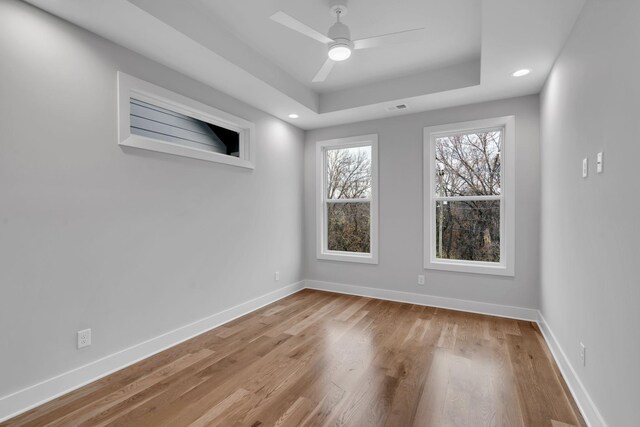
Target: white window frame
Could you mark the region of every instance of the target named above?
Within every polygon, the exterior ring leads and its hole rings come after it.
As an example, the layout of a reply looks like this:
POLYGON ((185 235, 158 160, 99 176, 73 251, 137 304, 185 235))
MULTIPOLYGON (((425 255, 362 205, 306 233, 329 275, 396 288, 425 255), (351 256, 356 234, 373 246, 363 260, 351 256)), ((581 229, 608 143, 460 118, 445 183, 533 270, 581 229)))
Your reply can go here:
POLYGON ((510 276, 515 276, 515 116, 506 116, 496 118, 434 126, 424 128, 423 150, 424 158, 424 193, 423 197, 424 207, 423 215, 424 219, 424 268, 429 269, 473 273, 510 276), (501 196, 490 196, 450 197, 442 198, 435 195, 436 184, 435 173, 435 142, 436 138, 450 135, 476 132, 497 129, 503 129, 503 141, 501 149, 501 196), (500 263, 479 261, 437 259, 436 254, 436 219, 435 214, 436 202, 442 199, 450 201, 472 199, 500 200, 500 263))
POLYGON ((378 264, 378 134, 367 135, 320 141, 316 143, 316 177, 317 203, 316 207, 317 231, 317 258, 323 260, 341 261, 374 264, 378 264), (332 202, 370 202, 370 253, 360 253, 328 250, 327 205, 327 197, 326 150, 333 149, 351 148, 371 145, 371 199, 333 199, 332 202))
POLYGON ((117 75, 118 95, 118 145, 137 148, 225 164, 251 169, 254 169, 255 159, 255 125, 251 122, 150 83, 118 71, 117 75), (237 132, 239 136, 239 157, 232 156, 191 147, 134 134, 130 130, 130 101, 131 97, 205 122, 237 132))

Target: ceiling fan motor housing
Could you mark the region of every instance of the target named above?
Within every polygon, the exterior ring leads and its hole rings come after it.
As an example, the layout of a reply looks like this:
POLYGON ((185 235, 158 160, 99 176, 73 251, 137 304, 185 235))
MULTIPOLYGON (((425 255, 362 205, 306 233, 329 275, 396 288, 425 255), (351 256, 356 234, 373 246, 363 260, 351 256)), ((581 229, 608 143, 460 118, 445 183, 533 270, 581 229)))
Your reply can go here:
POLYGON ((349 49, 353 49, 353 44, 351 40, 350 31, 347 25, 346 25, 341 22, 337 22, 329 29, 328 36, 334 41, 329 44, 329 49, 338 46, 345 46, 349 48, 349 49))

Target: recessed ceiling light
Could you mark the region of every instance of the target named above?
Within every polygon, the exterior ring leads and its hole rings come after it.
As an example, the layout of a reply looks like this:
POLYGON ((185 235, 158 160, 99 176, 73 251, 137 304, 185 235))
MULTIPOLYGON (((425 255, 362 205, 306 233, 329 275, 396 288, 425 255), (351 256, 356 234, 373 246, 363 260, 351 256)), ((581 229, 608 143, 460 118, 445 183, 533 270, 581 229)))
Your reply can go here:
POLYGON ((299 118, 299 115, 294 113, 290 114, 287 116, 292 119, 296 119, 299 118))
POLYGON ((520 77, 528 75, 531 71, 532 70, 526 69, 521 69, 512 73, 512 76, 516 77, 520 77))

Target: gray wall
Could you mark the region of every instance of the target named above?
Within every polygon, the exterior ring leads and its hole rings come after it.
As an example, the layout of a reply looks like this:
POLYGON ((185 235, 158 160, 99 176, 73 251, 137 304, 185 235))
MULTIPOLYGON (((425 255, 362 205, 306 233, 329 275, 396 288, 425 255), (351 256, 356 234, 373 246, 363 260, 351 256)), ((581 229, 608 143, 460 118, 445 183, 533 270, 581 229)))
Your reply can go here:
POLYGON ((303 132, 192 80, 23 3, 3 0, 0 6, 0 396, 84 364, 302 279, 303 171, 303 132), (124 150, 117 145, 116 99, 116 74, 117 69, 257 123, 257 158, 255 171, 219 164, 132 149, 124 150), (84 328, 93 328, 93 346, 79 351, 75 348, 75 332, 84 328), (273 280, 276 269, 282 274, 279 283, 273 280))
POLYGON ((638 277, 638 245, 640 241, 639 210, 640 191, 635 173, 640 155, 640 82, 637 77, 640 66, 640 2, 628 0, 608 1, 597 0, 588 2, 549 78, 541 98, 542 183, 541 304, 543 314, 568 358, 608 424, 615 427, 636 426, 640 417, 640 343, 640 281, 638 277), (604 150, 604 174, 595 174, 595 155, 604 150), (580 176, 583 157, 589 157, 590 176, 585 180, 580 176), (579 355, 580 340, 587 346, 586 368, 582 366, 579 355))
POLYGON ((539 104, 538 95, 518 98, 341 126, 307 132, 305 151, 305 217, 306 225, 305 278, 309 279, 425 294, 530 308, 538 308, 539 266, 539 104), (503 277, 428 270, 423 270, 422 179, 423 128, 427 126, 496 117, 516 115, 516 277, 503 277), (315 211, 316 183, 315 141, 372 133, 379 134, 379 265, 370 265, 320 260, 316 259, 316 215, 315 211), (426 286, 417 286, 418 274, 426 274, 426 286))

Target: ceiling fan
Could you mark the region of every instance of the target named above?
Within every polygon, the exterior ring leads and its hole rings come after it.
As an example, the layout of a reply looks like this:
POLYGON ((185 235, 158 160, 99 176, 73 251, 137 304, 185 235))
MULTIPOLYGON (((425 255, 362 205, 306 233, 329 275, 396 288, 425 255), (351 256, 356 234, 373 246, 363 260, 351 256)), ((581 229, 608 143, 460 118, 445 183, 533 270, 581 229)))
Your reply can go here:
POLYGON ((330 15, 336 17, 336 22, 329 30, 327 36, 321 33, 283 12, 279 11, 272 15, 270 19, 326 45, 328 49, 328 58, 313 79, 312 82, 321 82, 325 80, 331 71, 336 61, 343 61, 349 58, 354 50, 373 48, 391 44, 402 43, 423 40, 426 36, 425 27, 361 39, 352 41, 349 27, 340 21, 347 13, 347 7, 342 4, 335 4, 330 9, 330 15))

